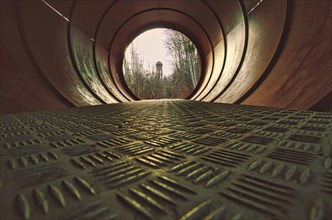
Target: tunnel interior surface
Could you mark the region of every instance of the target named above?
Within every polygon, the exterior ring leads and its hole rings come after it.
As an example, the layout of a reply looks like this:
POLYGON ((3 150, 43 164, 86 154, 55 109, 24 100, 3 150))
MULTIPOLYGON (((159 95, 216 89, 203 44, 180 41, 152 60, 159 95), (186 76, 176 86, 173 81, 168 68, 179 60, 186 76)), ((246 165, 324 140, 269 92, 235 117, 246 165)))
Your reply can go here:
POLYGON ((331 52, 332 48, 330 40, 332 36, 331 1, 297 1, 241 0, 237 1, 209 0, 178 1, 158 0, 114 0, 92 1, 70 0, 64 1, 54 0, 16 1, 1 1, 1 74, 0 113, 8 113, 47 110, 69 107, 129 102, 139 100, 130 90, 124 80, 122 66, 125 49, 135 37, 147 30, 155 28, 169 28, 180 31, 190 38, 197 47, 202 61, 202 76, 194 91, 186 98, 195 101, 230 103, 307 110, 331 111, 331 52))
POLYGON ((42 112, 1 115, 0 146, 1 171, 0 178, 1 219, 194 219, 328 219, 331 214, 332 150, 331 146, 332 114, 309 111, 287 110, 271 108, 198 102, 187 100, 168 101, 162 100, 73 108, 42 112))

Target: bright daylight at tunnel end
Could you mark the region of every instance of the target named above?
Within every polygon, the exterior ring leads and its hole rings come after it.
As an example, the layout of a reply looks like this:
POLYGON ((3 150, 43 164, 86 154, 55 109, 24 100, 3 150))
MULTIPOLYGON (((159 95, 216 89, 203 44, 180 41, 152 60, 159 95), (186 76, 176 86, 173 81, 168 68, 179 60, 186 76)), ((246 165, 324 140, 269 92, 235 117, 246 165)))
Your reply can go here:
POLYGON ((123 72, 125 81, 129 88, 135 95, 141 99, 183 99, 189 96, 197 85, 201 77, 201 70, 200 59, 197 48, 187 37, 179 32, 169 29, 158 28, 150 30, 139 35, 127 48, 123 64, 123 72))

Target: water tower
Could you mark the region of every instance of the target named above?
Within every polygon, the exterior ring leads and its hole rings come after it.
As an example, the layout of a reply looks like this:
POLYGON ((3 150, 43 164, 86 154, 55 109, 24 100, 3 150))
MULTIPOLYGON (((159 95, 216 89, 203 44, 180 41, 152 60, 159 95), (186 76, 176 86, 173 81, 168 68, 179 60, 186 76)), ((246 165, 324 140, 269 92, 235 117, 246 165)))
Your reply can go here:
POLYGON ((163 65, 162 62, 158 61, 156 64, 156 68, 158 79, 162 79, 163 75, 163 68, 162 70, 163 65))

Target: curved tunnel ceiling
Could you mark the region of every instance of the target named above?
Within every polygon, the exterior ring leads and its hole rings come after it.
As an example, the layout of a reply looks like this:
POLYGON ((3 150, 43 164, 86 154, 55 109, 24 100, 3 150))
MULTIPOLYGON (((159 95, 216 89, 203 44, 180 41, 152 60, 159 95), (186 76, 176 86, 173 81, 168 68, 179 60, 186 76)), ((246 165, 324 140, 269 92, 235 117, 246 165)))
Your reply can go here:
POLYGON ((18 16, 19 30, 30 58, 36 69, 64 102, 76 106, 102 104, 133 101, 139 99, 127 88, 122 71, 122 65, 125 49, 135 37, 146 30, 157 27, 170 28, 185 33, 196 45, 202 58, 202 76, 199 83, 188 99, 200 101, 232 103, 302 109, 309 109, 331 92, 331 65, 327 59, 331 53, 331 44, 325 41, 330 37, 331 29, 326 18, 331 15, 331 3, 324 1, 317 3, 294 1, 241 0, 237 1, 202 0, 183 1, 153 0, 137 1, 133 0, 75 1, 40 0, 42 1, 17 1, 11 10, 17 10, 18 16), (327 32, 321 32, 322 27, 327 32), (317 66, 317 62, 323 65, 317 66), (299 81, 303 84, 295 84, 299 81))

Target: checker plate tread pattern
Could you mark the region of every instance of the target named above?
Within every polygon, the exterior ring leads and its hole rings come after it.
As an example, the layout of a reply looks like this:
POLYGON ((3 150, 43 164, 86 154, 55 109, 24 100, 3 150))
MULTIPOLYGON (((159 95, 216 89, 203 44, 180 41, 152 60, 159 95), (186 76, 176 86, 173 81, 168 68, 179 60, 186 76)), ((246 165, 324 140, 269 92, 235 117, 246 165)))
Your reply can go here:
POLYGON ((172 100, 127 103, 56 110, 55 111, 0 115, 0 212, 0 219, 184 219, 329 219, 332 213, 332 115, 328 113, 277 109, 272 108, 172 100))

